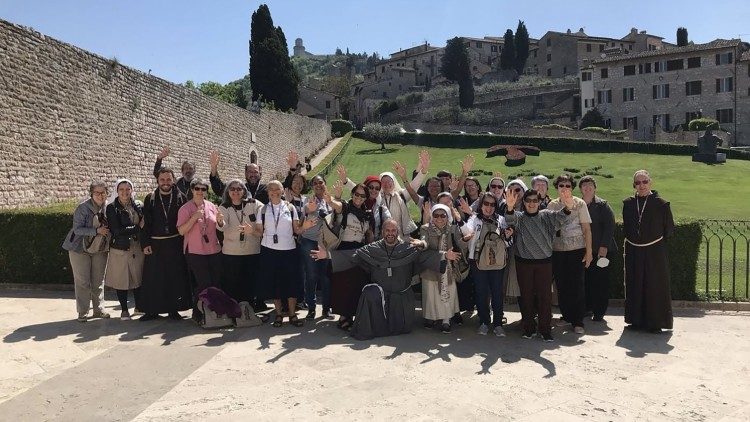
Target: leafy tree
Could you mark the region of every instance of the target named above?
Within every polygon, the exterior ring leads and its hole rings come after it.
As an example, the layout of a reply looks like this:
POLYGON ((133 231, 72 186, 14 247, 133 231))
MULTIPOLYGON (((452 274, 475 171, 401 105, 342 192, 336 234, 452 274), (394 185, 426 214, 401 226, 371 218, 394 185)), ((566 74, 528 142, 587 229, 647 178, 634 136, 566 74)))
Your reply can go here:
POLYGON ((468 51, 461 37, 455 37, 447 41, 444 54, 441 60, 441 72, 444 77, 451 81, 458 82, 459 86, 459 102, 461 107, 465 108, 469 108, 473 107, 474 93, 473 83, 471 78, 470 63, 468 51))
POLYGON ((676 34, 677 41, 677 45, 678 47, 687 46, 688 44, 688 33, 687 29, 683 27, 679 27, 677 30, 677 36, 676 34))
POLYGON ((516 56, 514 39, 514 35, 512 29, 508 29, 504 36, 504 43, 503 48, 501 52, 500 59, 500 68, 503 70, 514 69, 516 65, 515 60, 516 60, 516 56))
POLYGON ((582 117, 579 129, 583 129, 589 127, 605 127, 605 122, 603 117, 597 108, 594 108, 590 110, 582 117))
POLYGON ((252 100, 273 101, 276 107, 282 110, 288 110, 296 107, 299 96, 298 88, 299 78, 295 69, 290 60, 285 36, 281 27, 274 27, 268 6, 263 3, 252 15, 251 22, 250 53, 250 81, 253 88, 252 93, 252 100))
POLYGON ((515 68, 518 74, 523 74, 529 54, 529 35, 524 22, 519 20, 518 26, 515 35, 515 68))

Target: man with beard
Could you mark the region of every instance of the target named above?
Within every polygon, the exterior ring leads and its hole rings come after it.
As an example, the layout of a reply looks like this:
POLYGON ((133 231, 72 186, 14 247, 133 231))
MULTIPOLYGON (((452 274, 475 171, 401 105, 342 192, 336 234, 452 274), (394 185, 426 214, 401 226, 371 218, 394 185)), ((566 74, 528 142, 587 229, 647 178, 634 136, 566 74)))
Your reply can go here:
POLYGON ((158 188, 145 197, 143 210, 145 223, 141 243, 145 256, 141 293, 140 310, 145 313, 139 320, 146 321, 157 318, 159 314, 167 313, 170 319, 182 319, 178 312, 192 308, 192 296, 183 249, 183 238, 179 234, 177 228, 178 209, 188 201, 175 185, 173 171, 168 168, 161 168, 157 175, 158 188))
MULTIPOLYGON (((245 185, 250 197, 259 201, 264 204, 268 203, 268 195, 266 185, 260 183, 261 177, 261 167, 254 163, 245 165, 245 175, 246 181, 245 185)), ((219 196, 223 195, 225 186, 218 174, 218 166, 220 158, 218 152, 214 151, 210 155, 210 178, 211 187, 215 194, 219 196)))
POLYGON ((414 293, 411 287, 412 277, 426 269, 442 273, 446 270, 447 260, 457 260, 460 254, 452 250, 441 252, 433 250, 421 250, 423 243, 417 239, 408 244, 399 238, 399 226, 395 220, 387 219, 383 224, 383 238, 353 251, 327 251, 321 248, 311 251, 310 256, 317 260, 331 258, 333 272, 343 271, 358 265, 369 275, 371 283, 363 287, 354 324, 351 330, 351 335, 358 340, 365 340, 377 337, 396 335, 411 332, 415 317, 415 308, 414 293))
MULTIPOLYGON (((190 185, 195 173, 195 164, 187 160, 182 163, 181 170, 182 176, 178 178, 175 184, 178 190, 189 199, 192 199, 192 192, 190 189, 190 185)), ((159 171, 162 169, 163 160, 170 154, 170 148, 166 145, 158 155, 154 167, 154 176, 158 178, 159 171)))

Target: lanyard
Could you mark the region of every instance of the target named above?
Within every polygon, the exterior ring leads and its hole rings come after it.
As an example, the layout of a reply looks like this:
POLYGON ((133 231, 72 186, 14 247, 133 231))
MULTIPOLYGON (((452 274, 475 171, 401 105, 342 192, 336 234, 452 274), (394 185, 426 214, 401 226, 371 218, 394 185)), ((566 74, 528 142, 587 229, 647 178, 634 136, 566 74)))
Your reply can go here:
POLYGON ((271 207, 271 210, 274 221, 275 227, 275 234, 278 234, 278 228, 279 220, 282 212, 280 208, 284 205, 284 201, 280 201, 279 206, 279 211, 278 215, 276 215, 274 203, 270 203, 271 207))
POLYGON ((170 192, 169 206, 165 208, 164 203, 164 195, 159 194, 161 207, 162 208, 165 220, 165 224, 167 224, 169 212, 171 209, 173 198, 174 192, 173 188, 170 192))
POLYGON ((245 213, 245 208, 243 203, 241 217, 239 216, 235 207, 233 206, 235 205, 231 205, 231 207, 235 215, 239 222, 239 225, 242 225, 244 221, 245 213))
POLYGON ((385 248, 388 260, 387 272, 387 276, 390 277, 392 276, 391 257, 395 251, 396 245, 392 247, 391 251, 388 250, 389 246, 385 245, 385 248))
POLYGON ((648 195, 645 200, 642 209, 639 205, 638 197, 636 194, 636 207, 638 219, 638 236, 640 236, 640 232, 642 217, 645 210, 648 199, 648 195))

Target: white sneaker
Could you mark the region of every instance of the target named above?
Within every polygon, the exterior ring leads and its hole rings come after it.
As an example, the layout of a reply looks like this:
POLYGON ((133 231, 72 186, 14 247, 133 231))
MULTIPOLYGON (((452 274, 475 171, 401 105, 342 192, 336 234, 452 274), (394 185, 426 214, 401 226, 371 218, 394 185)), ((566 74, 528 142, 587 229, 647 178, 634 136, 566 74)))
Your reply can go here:
POLYGON ((497 325, 499 326, 494 327, 494 331, 493 329, 494 334, 498 337, 505 337, 506 335, 502 327, 502 326, 497 325))
POLYGON ((579 326, 575 326, 577 327, 574 327, 574 332, 581 335, 585 334, 585 332, 584 327, 579 326))
POLYGON ((488 326, 485 324, 481 324, 478 329, 477 334, 482 335, 487 335, 489 330, 488 326))

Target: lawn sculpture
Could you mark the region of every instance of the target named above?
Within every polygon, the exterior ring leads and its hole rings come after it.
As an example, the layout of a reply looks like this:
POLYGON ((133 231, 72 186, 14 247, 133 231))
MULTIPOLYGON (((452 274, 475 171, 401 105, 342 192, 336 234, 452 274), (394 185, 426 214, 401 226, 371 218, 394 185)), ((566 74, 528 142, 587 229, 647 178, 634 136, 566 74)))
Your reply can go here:
POLYGON ((526 159, 526 155, 539 156, 540 152, 539 148, 533 146, 521 145, 496 145, 489 148, 486 152, 486 156, 487 158, 504 155, 506 158, 505 166, 518 166, 524 164, 526 159))

